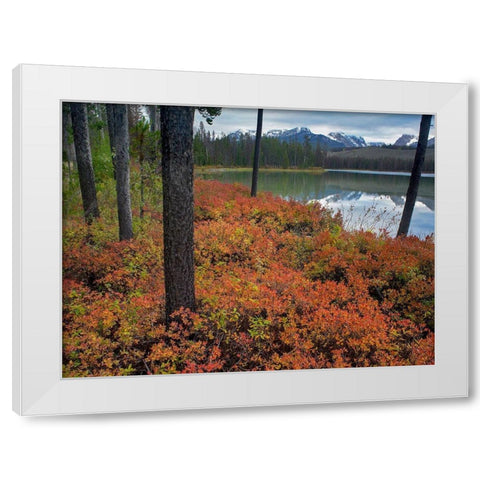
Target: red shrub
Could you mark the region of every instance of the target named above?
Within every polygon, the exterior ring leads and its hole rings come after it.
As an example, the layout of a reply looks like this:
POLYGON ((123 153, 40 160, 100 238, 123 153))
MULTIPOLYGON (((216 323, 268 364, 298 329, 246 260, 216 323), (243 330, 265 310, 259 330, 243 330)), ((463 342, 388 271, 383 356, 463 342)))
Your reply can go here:
POLYGON ((251 198, 246 187, 199 180, 195 185, 195 252, 197 311, 179 311, 167 330, 164 319, 163 248, 161 213, 150 208, 142 226, 142 235, 129 242, 115 242, 115 226, 100 222, 89 232, 80 220, 69 220, 64 223, 63 277, 63 342, 64 376, 84 376, 266 370, 425 364, 434 364, 434 244, 432 239, 423 240, 413 237, 394 239, 365 232, 350 233, 341 229, 341 220, 317 204, 307 205, 264 194, 251 198))

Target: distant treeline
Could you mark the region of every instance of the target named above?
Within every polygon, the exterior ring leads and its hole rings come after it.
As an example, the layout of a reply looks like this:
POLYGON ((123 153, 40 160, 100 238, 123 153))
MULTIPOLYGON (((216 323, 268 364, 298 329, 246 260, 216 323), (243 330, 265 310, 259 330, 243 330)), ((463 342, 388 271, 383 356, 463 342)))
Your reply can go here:
MULTIPOLYGON (((415 148, 369 147, 364 148, 346 149, 342 151, 328 152, 325 160, 322 166, 328 169, 352 169, 382 171, 400 171, 409 172, 411 171, 416 150, 415 148)), ((428 148, 426 154, 422 171, 426 173, 434 173, 434 148, 428 148)))
MULTIPOLYGON (((265 136, 261 140, 260 162, 260 168, 305 168, 320 167, 330 169, 349 169, 397 171, 411 171, 416 148, 367 147, 328 152, 317 145, 313 145, 307 137, 303 143, 286 142, 279 139, 265 136)), ((202 121, 194 137, 194 158, 196 166, 251 167, 256 139, 250 135, 228 136, 217 136, 213 133, 205 129, 202 121)), ((423 171, 428 172, 434 172, 434 148, 428 148, 423 171)))
MULTIPOLYGON (((255 143, 255 138, 249 135, 242 135, 238 137, 228 136, 215 136, 215 134, 205 130, 202 122, 194 137, 194 155, 195 165, 202 166, 250 167, 252 166, 255 143)), ((288 143, 277 138, 262 137, 259 164, 260 168, 301 168, 322 167, 328 154, 318 146, 314 147, 308 139, 303 143, 288 143)))

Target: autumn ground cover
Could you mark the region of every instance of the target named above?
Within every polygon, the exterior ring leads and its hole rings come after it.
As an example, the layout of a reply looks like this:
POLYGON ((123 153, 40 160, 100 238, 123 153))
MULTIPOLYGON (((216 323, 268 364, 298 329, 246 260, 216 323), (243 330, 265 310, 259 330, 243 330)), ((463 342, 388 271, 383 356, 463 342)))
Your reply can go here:
MULTIPOLYGON (((100 205, 111 204, 112 208, 103 210, 101 219, 86 227, 80 209, 64 212, 63 237, 63 375, 67 377, 323 368, 434 364, 434 243, 432 238, 421 240, 415 237, 393 238, 368 232, 348 232, 342 228, 342 219, 318 204, 305 204, 262 193, 252 199, 246 187, 213 181, 195 180, 195 273, 197 308, 195 312, 180 311, 167 327, 164 317, 164 299, 162 217, 160 194, 149 199, 142 219, 134 209, 135 240, 119 243, 112 188, 100 191, 100 205)), ((80 201, 67 198, 67 206, 80 201)))

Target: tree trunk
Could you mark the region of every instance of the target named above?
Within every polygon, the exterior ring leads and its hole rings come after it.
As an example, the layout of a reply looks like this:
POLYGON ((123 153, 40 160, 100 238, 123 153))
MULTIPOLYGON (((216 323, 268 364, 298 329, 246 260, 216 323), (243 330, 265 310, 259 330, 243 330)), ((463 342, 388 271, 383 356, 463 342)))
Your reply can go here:
POLYGON ((160 131, 161 129, 160 109, 158 106, 155 106, 155 131, 160 131))
POLYGON ((195 305, 194 276, 194 233, 193 164, 193 131, 194 107, 179 107, 161 106, 162 153, 163 207, 164 235, 164 262, 166 301, 166 319, 169 323, 172 313, 183 307, 194 311, 195 305))
POLYGON ((259 165, 259 160, 261 137, 262 133, 263 113, 263 109, 258 109, 257 118, 257 123, 255 143, 255 147, 254 156, 252 177, 251 196, 256 198, 257 192, 258 175, 259 165))
POLYGON ((432 115, 422 115, 420 126, 419 137, 408 189, 407 191, 406 200, 397 234, 397 237, 408 234, 408 232, 418 192, 422 167, 425 159, 425 155, 428 143, 428 139, 432 115))
POLYGON ((113 132, 114 158, 116 169, 116 184, 119 230, 119 237, 120 241, 133 239, 132 219, 130 189, 130 168, 128 125, 127 105, 115 104, 113 107, 113 132))
POLYGON ((100 215, 97 201, 94 174, 91 153, 87 115, 87 106, 83 103, 70 103, 75 150, 79 176, 82 199, 85 218, 87 224, 90 224, 94 218, 98 218, 100 215))
MULTIPOLYGON (((154 133, 160 131, 160 108, 155 105, 148 105, 147 109, 150 121, 150 132, 154 133)), ((160 142, 155 141, 150 145, 150 150, 148 156, 148 161, 151 166, 154 165, 155 167, 155 173, 160 174, 161 168, 161 163, 159 158, 158 160, 158 154, 161 148, 160 142)))
POLYGON ((144 151, 145 135, 146 131, 142 130, 139 139, 139 152, 138 156, 140 169, 140 218, 144 219, 145 199, 144 190, 145 190, 144 186, 145 182, 145 169, 144 165, 145 159, 144 151))
POLYGON ((148 105, 147 108, 150 121, 150 131, 153 132, 157 131, 159 126, 157 122, 158 118, 157 117, 157 106, 155 105, 148 105))
POLYGON ((72 165, 76 165, 75 153, 75 149, 74 145, 71 141, 70 132, 72 128, 72 123, 71 119, 70 106, 68 102, 64 102, 62 106, 62 147, 63 159, 67 162, 68 166, 68 170, 70 173, 72 165))
POLYGON ((63 103, 62 106, 62 162, 66 162, 67 165, 68 177, 70 184, 72 180, 71 173, 71 161, 69 157, 68 146, 69 142, 68 121, 67 119, 70 115, 68 103, 63 103))
POLYGON ((114 140, 114 124, 113 120, 114 110, 114 104, 106 104, 107 120, 107 125, 110 145, 112 157, 113 171, 113 176, 116 181, 116 170, 114 146, 113 142, 114 140))

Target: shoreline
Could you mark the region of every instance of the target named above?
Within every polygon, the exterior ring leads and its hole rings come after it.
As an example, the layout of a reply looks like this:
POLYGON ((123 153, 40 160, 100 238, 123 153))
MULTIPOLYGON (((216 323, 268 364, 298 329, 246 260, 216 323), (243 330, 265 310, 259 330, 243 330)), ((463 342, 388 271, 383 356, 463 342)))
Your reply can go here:
MULTIPOLYGON (((373 174, 376 175, 391 175, 406 176, 410 176, 412 172, 404 171, 394 171, 372 170, 368 170, 342 169, 326 169, 325 171, 349 173, 373 174)), ((422 172, 421 176, 427 178, 434 178, 435 174, 431 172, 422 172)))
MULTIPOLYGON (((410 176, 412 172, 404 171, 370 170, 360 169, 325 169, 321 167, 303 168, 298 169, 294 168, 268 168, 262 167, 264 168, 259 168, 259 172, 281 172, 304 173, 323 174, 329 172, 336 172, 381 175, 387 175, 410 176)), ((252 172, 252 167, 236 167, 214 166, 195 166, 193 171, 200 173, 210 173, 234 171, 237 172, 252 172)), ((422 177, 429 178, 434 178, 436 173, 429 172, 422 172, 422 177)))

